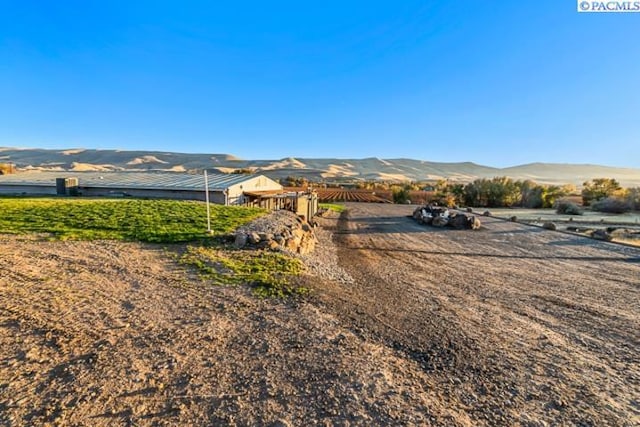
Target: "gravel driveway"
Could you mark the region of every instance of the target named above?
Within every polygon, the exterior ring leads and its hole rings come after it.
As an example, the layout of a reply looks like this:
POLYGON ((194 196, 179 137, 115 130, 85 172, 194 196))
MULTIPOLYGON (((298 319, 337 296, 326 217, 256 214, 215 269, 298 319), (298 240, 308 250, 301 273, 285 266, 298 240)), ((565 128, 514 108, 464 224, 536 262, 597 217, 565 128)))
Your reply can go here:
POLYGON ((421 366, 427 378, 420 386, 421 392, 437 391, 444 404, 453 410, 456 423, 496 425, 640 425, 640 250, 605 243, 492 218, 482 218, 483 228, 477 231, 430 228, 407 218, 414 209, 410 206, 367 204, 352 204, 334 225, 339 264, 355 281, 351 284, 317 287, 318 303, 367 341, 383 343, 421 366))

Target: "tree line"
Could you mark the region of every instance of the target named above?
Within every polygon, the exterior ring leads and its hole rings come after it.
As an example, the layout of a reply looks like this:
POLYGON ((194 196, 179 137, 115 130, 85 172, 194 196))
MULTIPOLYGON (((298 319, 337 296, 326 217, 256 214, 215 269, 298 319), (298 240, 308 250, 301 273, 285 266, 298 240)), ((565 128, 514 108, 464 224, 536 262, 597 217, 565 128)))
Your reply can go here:
MULTIPOLYGON (((569 196, 581 196, 583 206, 603 212, 625 212, 631 210, 640 210, 640 188, 622 188, 617 180, 610 178, 597 178, 584 182, 580 193, 574 185, 558 185, 540 184, 530 180, 516 180, 504 177, 481 178, 467 184, 455 183, 445 180, 435 182, 408 182, 403 184, 395 182, 375 181, 355 181, 350 183, 334 184, 336 186, 345 186, 361 189, 391 191, 394 203, 407 203, 411 201, 410 191, 425 190, 433 192, 432 201, 445 206, 468 206, 493 208, 502 207, 545 208, 557 208, 559 202, 569 196)), ((294 186, 305 186, 311 183, 306 178, 290 176, 280 181, 283 185, 294 186)), ((332 187, 331 183, 314 183, 319 187, 332 187)))
POLYGON ((447 206, 460 205, 479 207, 511 207, 544 208, 553 207, 556 201, 571 194, 575 193, 576 189, 574 185, 549 185, 539 184, 529 180, 514 180, 508 177, 495 177, 490 179, 484 178, 477 179, 465 185, 440 181, 435 186, 434 202, 447 206))
MULTIPOLYGON (((433 200, 439 204, 450 206, 461 205, 479 207, 512 207, 535 208, 551 208, 556 207, 558 201, 566 197, 577 193, 576 187, 572 185, 551 185, 539 184, 531 180, 514 180, 508 177, 496 177, 489 179, 485 178, 477 179, 467 185, 440 181, 435 186, 435 194, 433 200)), ((584 182, 581 193, 583 206, 590 206, 595 210, 607 211, 608 206, 615 206, 616 210, 625 211, 636 209, 640 209, 640 188, 622 188, 615 179, 607 178, 597 178, 590 181, 584 182)))

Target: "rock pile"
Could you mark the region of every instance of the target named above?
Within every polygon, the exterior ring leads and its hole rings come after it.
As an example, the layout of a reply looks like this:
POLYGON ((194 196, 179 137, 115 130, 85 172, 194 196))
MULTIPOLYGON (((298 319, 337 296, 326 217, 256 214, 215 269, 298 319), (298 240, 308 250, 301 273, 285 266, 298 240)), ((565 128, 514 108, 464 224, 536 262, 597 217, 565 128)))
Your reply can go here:
POLYGON ((481 223, 477 217, 463 213, 449 210, 449 209, 442 207, 427 205, 428 206, 418 207, 413 214, 413 218, 420 223, 430 225, 437 227, 442 227, 449 226, 458 229, 480 229, 481 223))
POLYGON ((296 254, 304 255, 313 251, 317 242, 314 230, 314 226, 304 219, 289 211, 282 210, 273 212, 257 219, 244 226, 238 228, 234 234, 234 245, 238 248, 251 247, 276 251, 283 251, 296 254))

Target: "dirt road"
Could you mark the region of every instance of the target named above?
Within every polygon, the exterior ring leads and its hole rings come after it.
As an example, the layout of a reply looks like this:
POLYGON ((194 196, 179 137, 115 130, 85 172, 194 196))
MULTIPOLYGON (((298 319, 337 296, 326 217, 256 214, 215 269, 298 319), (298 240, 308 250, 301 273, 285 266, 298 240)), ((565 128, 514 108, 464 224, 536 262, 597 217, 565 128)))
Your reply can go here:
POLYGON ((340 263, 356 280, 353 286, 336 286, 319 290, 320 303, 368 341, 378 341, 396 349, 421 366, 428 380, 420 385, 422 391, 436 390, 459 424, 516 425, 640 425, 640 251, 491 218, 484 218, 482 231, 466 231, 432 228, 417 224, 405 216, 412 212, 412 207, 353 203, 337 224, 336 238, 340 263))
POLYGON ((435 230, 407 219, 411 206, 353 204, 342 218, 321 220, 335 235, 318 243, 317 271, 345 269, 334 281, 308 276, 302 279, 314 291, 303 300, 258 300, 247 288, 209 285, 175 261, 179 248, 116 242, 48 242, 39 237, 0 236, 0 425, 360 425, 531 426, 558 425, 631 426, 640 424, 640 251, 493 219, 485 219, 482 231, 435 230))

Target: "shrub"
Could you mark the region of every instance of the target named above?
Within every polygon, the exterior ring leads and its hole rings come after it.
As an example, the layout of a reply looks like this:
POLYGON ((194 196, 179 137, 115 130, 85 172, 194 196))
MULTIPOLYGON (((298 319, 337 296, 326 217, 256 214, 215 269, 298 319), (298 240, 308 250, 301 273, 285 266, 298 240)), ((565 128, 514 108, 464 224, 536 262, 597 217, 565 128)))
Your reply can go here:
POLYGON ((440 193, 438 194, 436 194, 436 195, 432 201, 436 203, 440 206, 445 206, 451 208, 453 208, 456 204, 457 200, 454 194, 448 193, 444 194, 440 193))
POLYGON ((633 208, 629 202, 623 199, 613 197, 609 197, 598 201, 593 202, 591 208, 595 211, 609 213, 625 213, 631 211, 633 208))
POLYGON ((616 192, 618 192, 622 189, 619 183, 615 179, 607 178, 597 178, 583 183, 582 196, 584 206, 587 206, 600 200, 614 196, 616 192))
POLYGON ((633 209, 638 210, 640 210, 640 187, 635 187, 637 188, 631 188, 627 189, 627 193, 626 200, 632 205, 633 209))
POLYGON ((576 204, 570 201, 565 199, 560 199, 562 200, 557 201, 555 206, 557 214, 572 215, 582 215, 583 212, 580 207, 576 204))
POLYGON ((404 189, 397 189, 393 191, 393 199, 394 203, 399 204, 401 204, 410 203, 409 192, 408 190, 403 188, 404 189))

